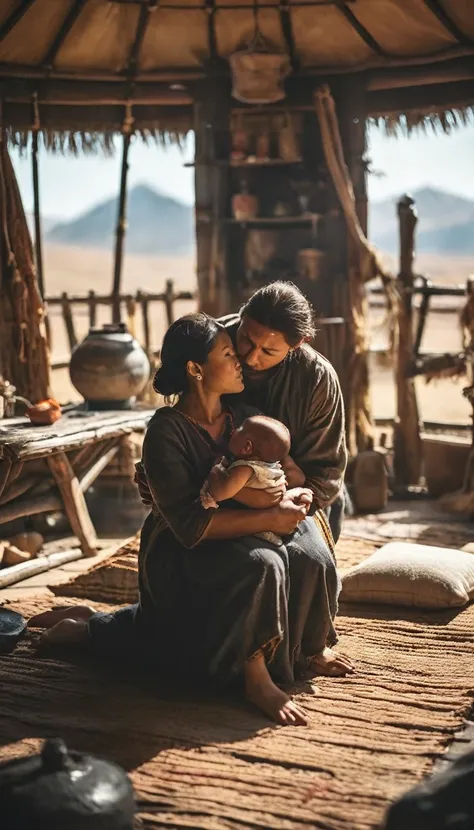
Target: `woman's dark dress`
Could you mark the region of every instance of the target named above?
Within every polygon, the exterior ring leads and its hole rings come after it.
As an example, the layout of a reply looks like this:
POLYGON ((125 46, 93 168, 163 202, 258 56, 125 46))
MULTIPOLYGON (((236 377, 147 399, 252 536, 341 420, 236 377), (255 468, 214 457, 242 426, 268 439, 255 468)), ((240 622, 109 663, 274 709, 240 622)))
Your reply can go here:
MULTIPOLYGON (((144 444, 143 463, 155 505, 142 530, 139 558, 140 603, 112 614, 96 614, 90 619, 89 628, 93 650, 127 659, 128 654, 167 673, 171 678, 226 684, 241 673, 244 663, 262 648, 274 678, 281 683, 291 683, 298 668, 303 669, 308 659, 337 641, 333 621, 336 614, 339 585, 334 560, 326 540, 324 523, 319 529, 314 517, 306 519, 280 548, 254 536, 225 540, 201 540, 215 510, 202 508, 199 498, 200 488, 215 460, 222 455, 222 450, 204 430, 173 408, 165 407, 156 412, 149 425, 144 444)), ((238 425, 256 410, 238 401, 231 410, 234 426, 238 425)))

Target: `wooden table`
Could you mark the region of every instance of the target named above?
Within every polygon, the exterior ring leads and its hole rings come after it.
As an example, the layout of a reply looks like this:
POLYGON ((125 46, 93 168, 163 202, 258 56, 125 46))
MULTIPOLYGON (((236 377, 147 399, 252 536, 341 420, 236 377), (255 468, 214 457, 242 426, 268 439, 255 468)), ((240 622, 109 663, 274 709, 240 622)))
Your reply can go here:
POLYGON ((65 412, 57 422, 49 426, 33 426, 25 416, 0 420, 0 526, 16 519, 49 511, 64 510, 74 533, 78 538, 84 555, 89 556, 97 553, 97 538, 84 497, 86 491, 119 451, 120 445, 132 432, 143 432, 155 410, 145 409, 121 411, 87 412, 78 407, 65 412))

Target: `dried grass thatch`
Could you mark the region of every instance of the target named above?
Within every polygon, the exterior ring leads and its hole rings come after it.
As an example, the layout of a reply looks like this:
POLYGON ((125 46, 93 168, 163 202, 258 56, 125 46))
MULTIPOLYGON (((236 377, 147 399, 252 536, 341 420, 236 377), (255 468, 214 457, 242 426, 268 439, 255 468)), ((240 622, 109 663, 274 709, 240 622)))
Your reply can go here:
MULTIPOLYGON (((76 156, 102 154, 106 156, 112 156, 119 150, 119 144, 117 140, 121 135, 120 131, 112 131, 108 130, 100 131, 67 130, 63 131, 42 129, 39 133, 39 146, 52 153, 76 156)), ((173 146, 183 147, 188 131, 184 132, 163 131, 155 129, 142 128, 133 131, 136 138, 146 144, 154 143, 162 147, 173 146)), ((9 146, 19 149, 20 154, 29 152, 32 144, 32 130, 18 130, 11 128, 6 131, 9 146)))
POLYGON ((383 130, 389 137, 408 137, 415 133, 427 133, 432 132, 436 134, 442 133, 449 134, 460 127, 474 126, 474 104, 463 107, 450 108, 435 112, 429 111, 410 111, 403 113, 396 113, 370 118, 368 123, 383 130))

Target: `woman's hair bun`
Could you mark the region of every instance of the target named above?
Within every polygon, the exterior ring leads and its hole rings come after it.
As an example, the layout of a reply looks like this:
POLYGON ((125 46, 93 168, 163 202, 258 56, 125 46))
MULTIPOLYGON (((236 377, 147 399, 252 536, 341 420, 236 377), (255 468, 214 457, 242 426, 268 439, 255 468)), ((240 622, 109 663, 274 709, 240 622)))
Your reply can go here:
POLYGON ((153 386, 154 390, 166 398, 171 398, 184 392, 188 388, 187 363, 193 362, 199 365, 205 364, 220 332, 224 331, 224 327, 211 317, 201 312, 197 312, 182 317, 172 323, 164 337, 161 350, 161 366, 154 375, 153 386))
POLYGON ((167 364, 162 364, 155 374, 153 382, 153 387, 155 391, 165 397, 170 397, 179 394, 184 390, 186 382, 183 372, 175 369, 167 364))

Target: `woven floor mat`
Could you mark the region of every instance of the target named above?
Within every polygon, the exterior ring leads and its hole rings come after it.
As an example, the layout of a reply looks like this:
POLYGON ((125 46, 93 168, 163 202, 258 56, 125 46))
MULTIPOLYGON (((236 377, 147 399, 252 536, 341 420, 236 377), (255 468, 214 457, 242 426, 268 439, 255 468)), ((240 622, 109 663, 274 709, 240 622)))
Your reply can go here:
MULTIPOLYGON (((14 654, 0 658, 0 759, 32 751, 38 745, 33 738, 61 735, 76 749, 99 753, 120 763, 131 773, 138 796, 144 828, 166 828, 300 830, 319 827, 334 830, 366 830, 379 827, 388 803, 427 773, 469 711, 474 680, 472 649, 474 605, 460 612, 412 612, 402 609, 371 607, 342 608, 338 623, 341 649, 356 661, 357 674, 343 679, 318 678, 316 684, 300 687, 298 698, 312 716, 309 728, 277 728, 239 701, 165 699, 134 681, 125 668, 121 679, 85 658, 74 663, 36 656, 30 641, 24 641, 14 654)), ((9 603, 27 616, 50 606, 47 597, 9 603)))

